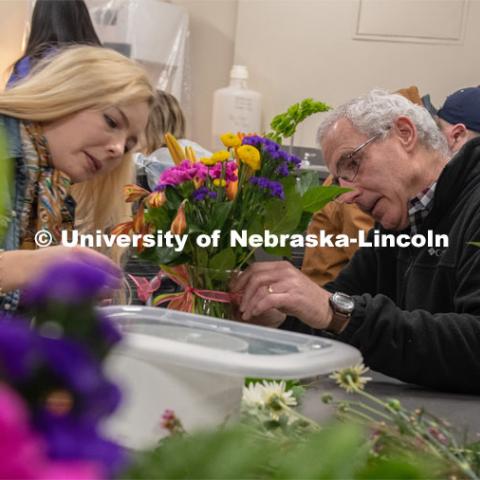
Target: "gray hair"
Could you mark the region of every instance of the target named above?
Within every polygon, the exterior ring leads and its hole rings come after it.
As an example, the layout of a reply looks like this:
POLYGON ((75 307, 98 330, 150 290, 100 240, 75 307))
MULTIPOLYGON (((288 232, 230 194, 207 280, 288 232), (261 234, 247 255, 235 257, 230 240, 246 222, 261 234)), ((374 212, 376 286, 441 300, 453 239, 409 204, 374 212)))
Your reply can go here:
POLYGON ((426 148, 438 151, 443 155, 448 155, 448 148, 446 140, 432 117, 426 109, 413 103, 406 98, 399 94, 391 94, 385 90, 375 89, 363 96, 358 97, 346 103, 327 113, 318 130, 317 139, 319 144, 333 125, 342 118, 347 118, 358 131, 370 137, 378 134, 384 139, 396 119, 401 116, 406 116, 413 122, 416 128, 419 141, 426 148))

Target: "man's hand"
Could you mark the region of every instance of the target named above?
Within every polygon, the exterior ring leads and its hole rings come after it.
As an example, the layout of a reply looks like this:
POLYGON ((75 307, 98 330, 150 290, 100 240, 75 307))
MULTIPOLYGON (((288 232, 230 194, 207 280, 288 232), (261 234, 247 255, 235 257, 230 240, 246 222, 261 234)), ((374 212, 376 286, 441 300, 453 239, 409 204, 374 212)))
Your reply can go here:
POLYGON ((313 328, 320 329, 326 328, 331 321, 333 315, 329 304, 330 293, 320 287, 288 262, 258 262, 249 267, 246 271, 240 274, 232 286, 233 292, 242 293, 242 299, 239 308, 243 320, 270 326, 278 326, 283 322, 286 314, 295 316, 313 328))

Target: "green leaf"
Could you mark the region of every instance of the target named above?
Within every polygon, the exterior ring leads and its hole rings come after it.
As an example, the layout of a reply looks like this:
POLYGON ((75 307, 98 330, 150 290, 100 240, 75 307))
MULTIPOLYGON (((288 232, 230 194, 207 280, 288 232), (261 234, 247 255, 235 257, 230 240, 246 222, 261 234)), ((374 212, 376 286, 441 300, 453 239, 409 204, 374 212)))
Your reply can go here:
POLYGON ((145 213, 145 219, 147 223, 152 223, 157 230, 161 230, 165 232, 169 230, 171 225, 172 219, 168 210, 164 207, 157 208, 149 208, 145 213))
POLYGON ((368 447, 366 449, 364 438, 360 429, 354 425, 340 424, 335 424, 325 428, 319 432, 311 435, 306 443, 302 443, 285 455, 277 469, 275 478, 327 479, 341 479, 354 478, 355 469, 359 463, 364 463, 367 457, 368 447))
POLYGON ((168 265, 172 263, 176 259, 182 255, 183 251, 175 251, 175 249, 170 247, 156 247, 156 259, 159 264, 164 264, 168 265))
POLYGON ((327 203, 335 198, 340 195, 351 190, 349 189, 336 186, 318 186, 316 187, 312 187, 308 189, 302 198, 302 204, 303 210, 308 212, 313 213, 322 209, 327 203))
POLYGON ((302 171, 297 178, 297 191, 303 196, 310 187, 320 186, 320 182, 318 174, 316 172, 308 171, 302 171))
POLYGON ((286 194, 285 200, 275 199, 270 200, 266 205, 265 212, 265 229, 269 229, 271 233, 277 234, 284 233, 289 233, 295 230, 299 223, 302 215, 302 198, 298 192, 293 191, 286 194))
POLYGON ((236 257, 232 248, 228 248, 223 250, 216 254, 210 259, 209 264, 209 268, 219 270, 232 270, 236 265, 236 257))
POLYGON ((10 190, 14 184, 13 173, 13 164, 8 154, 6 137, 2 128, 0 128, 0 242, 3 237, 9 224, 9 217, 7 213, 11 208, 10 190))
POLYGON ((291 246, 287 245, 283 247, 282 246, 272 247, 263 247, 264 251, 269 254, 272 255, 282 257, 286 257, 290 258, 292 254, 291 246))
POLYGON ((210 233, 217 229, 223 230, 224 225, 226 221, 230 214, 232 208, 233 202, 220 202, 218 203, 214 203, 212 210, 210 214, 209 229, 206 233, 210 233))

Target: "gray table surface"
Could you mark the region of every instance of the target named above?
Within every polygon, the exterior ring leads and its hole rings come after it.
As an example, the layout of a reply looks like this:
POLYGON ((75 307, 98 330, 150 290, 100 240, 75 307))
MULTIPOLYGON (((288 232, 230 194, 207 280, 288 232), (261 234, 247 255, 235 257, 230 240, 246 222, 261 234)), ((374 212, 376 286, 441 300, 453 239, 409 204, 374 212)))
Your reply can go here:
MULTIPOLYGON (((367 385, 366 391, 381 398, 397 398, 407 409, 424 408, 430 413, 446 420, 457 427, 457 433, 462 436, 465 432, 471 440, 480 440, 480 396, 448 393, 433 391, 417 386, 405 383, 379 373, 370 371, 365 375, 373 378, 367 385)), ((319 422, 323 423, 332 416, 333 410, 331 406, 324 404, 321 400, 321 396, 326 393, 330 393, 336 400, 361 399, 346 392, 327 376, 315 379, 308 389, 303 399, 301 411, 307 416, 319 422)))

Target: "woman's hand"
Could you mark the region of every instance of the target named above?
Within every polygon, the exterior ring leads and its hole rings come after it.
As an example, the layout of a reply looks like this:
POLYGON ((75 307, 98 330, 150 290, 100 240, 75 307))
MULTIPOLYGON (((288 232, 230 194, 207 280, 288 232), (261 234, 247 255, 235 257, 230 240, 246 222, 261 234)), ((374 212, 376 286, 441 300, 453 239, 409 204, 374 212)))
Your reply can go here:
POLYGON ((329 303, 330 293, 320 287, 288 262, 259 262, 252 265, 236 279, 232 287, 232 292, 243 293, 239 308, 243 320, 270 326, 278 326, 284 321, 286 314, 295 316, 313 328, 322 329, 327 327, 333 316, 329 303))
MULTIPOLYGON (((120 287, 121 283, 122 273, 121 269, 112 261, 104 255, 89 248, 83 247, 76 247, 54 246, 35 250, 21 250, 5 251, 2 255, 0 262, 0 285, 5 292, 17 289, 23 289, 31 279, 41 274, 44 269, 53 262, 62 261, 66 262, 71 261, 84 262, 108 274, 107 286, 110 291, 120 287)), ((108 296, 108 291, 104 293, 108 296)))

